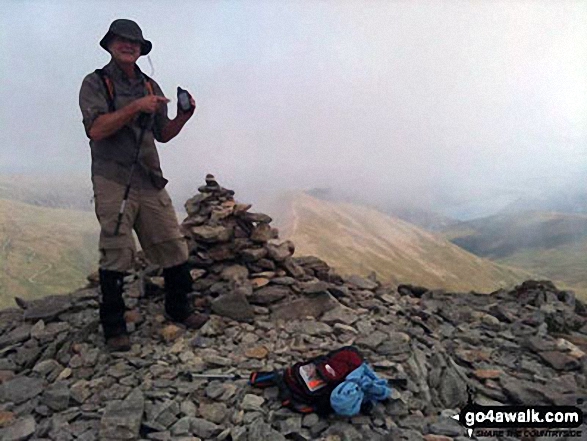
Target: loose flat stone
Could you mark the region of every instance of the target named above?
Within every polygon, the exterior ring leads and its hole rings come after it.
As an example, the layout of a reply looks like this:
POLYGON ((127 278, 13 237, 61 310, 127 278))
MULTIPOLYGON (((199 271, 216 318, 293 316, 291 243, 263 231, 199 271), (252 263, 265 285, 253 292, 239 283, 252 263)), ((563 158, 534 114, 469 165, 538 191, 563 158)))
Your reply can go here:
POLYGON ((292 277, 284 276, 286 277, 277 277, 271 278, 271 282, 272 284, 290 286, 295 284, 296 280, 292 277))
POLYGON ((210 365, 221 366, 231 366, 233 361, 229 358, 211 354, 207 354, 202 357, 202 358, 205 363, 210 365))
POLYGON ((108 404, 101 419, 100 426, 100 439, 134 440, 139 438, 139 432, 145 405, 145 400, 141 391, 137 387, 124 401, 115 401, 108 404))
POLYGON ((164 327, 160 330, 160 333, 163 339, 168 343, 173 341, 180 337, 183 334, 184 330, 176 325, 171 324, 164 327))
POLYGON ((42 402, 47 406, 54 411, 59 412, 69 408, 70 392, 69 388, 66 383, 62 381, 58 381, 48 387, 45 391, 42 396, 42 402))
POLYGON ((371 349, 375 349, 384 341, 388 338, 388 334, 382 332, 377 330, 368 335, 360 337, 356 342, 357 345, 367 347, 371 349))
POLYGON ((220 424, 227 416, 228 412, 228 409, 225 403, 212 403, 208 404, 204 403, 199 406, 199 412, 201 417, 216 424, 220 424))
POLYGON ((254 289, 258 289, 263 287, 269 284, 269 279, 260 277, 258 277, 251 280, 251 283, 254 289))
POLYGON ((16 404, 19 404, 32 399, 43 392, 46 383, 43 379, 24 376, 19 376, 0 385, 0 402, 12 402, 16 404))
POLYGON ((348 282, 360 289, 369 290, 373 290, 377 288, 379 286, 378 283, 361 277, 357 275, 353 275, 348 278, 348 282))
POLYGON ((502 373, 502 371, 495 369, 477 369, 473 371, 473 375, 480 380, 495 379, 499 378, 502 373))
POLYGON ((299 265, 296 262, 292 257, 287 257, 280 263, 289 275, 296 279, 300 279, 306 275, 305 270, 299 265))
POLYGON ((220 226, 214 226, 204 225, 202 226, 196 226, 189 229, 196 239, 201 241, 210 243, 221 242, 229 241, 232 235, 232 231, 226 227, 220 226))
POLYGON ((267 305, 278 302, 283 299, 286 298, 292 294, 290 288, 283 286, 266 286, 255 291, 248 299, 250 303, 260 305, 267 305))
POLYGON ((259 359, 265 359, 268 355, 269 352, 266 347, 262 346, 258 346, 256 347, 250 348, 245 351, 245 355, 250 358, 259 359))
POLYGON ((190 418, 190 431, 195 435, 205 440, 211 439, 222 431, 221 427, 211 422, 201 418, 190 418))
POLYGON ((298 284, 304 294, 308 295, 312 295, 320 293, 328 292, 329 284, 323 281, 312 281, 308 282, 303 282, 298 284))
POLYGON ((4 429, 0 430, 0 439, 4 441, 24 441, 28 439, 35 434, 37 426, 35 420, 33 416, 29 415, 19 419, 13 424, 4 429))
POLYGON ((554 368, 554 369, 562 371, 567 370, 575 370, 580 368, 581 364, 577 359, 565 353, 558 351, 546 351, 544 352, 538 352, 539 356, 554 368))
POLYGON ((295 248, 290 241, 286 241, 278 245, 276 245, 269 243, 265 245, 269 258, 277 262, 282 262, 293 254, 295 248))
POLYGON ((279 304, 272 308, 271 316, 272 320, 293 320, 308 317, 318 317, 325 312, 335 307, 341 305, 330 294, 320 294, 315 297, 307 297, 287 303, 279 304))
POLYGON ((261 420, 257 420, 249 426, 248 440, 251 441, 263 440, 282 441, 286 441, 286 438, 281 434, 275 430, 270 425, 266 423, 261 420))
POLYGON ((246 394, 243 399, 241 403, 241 408, 246 411, 258 411, 262 412, 263 410, 262 406, 265 400, 263 397, 252 394, 246 394))
POLYGON ((0 338, 0 348, 1 348, 23 342, 29 339, 32 327, 30 324, 23 324, 19 326, 6 335, 0 338))
POLYGON ((351 325, 356 322, 359 318, 357 312, 350 308, 341 305, 338 307, 324 313, 320 320, 330 325, 334 325, 336 323, 341 323, 347 325, 351 325))
POLYGON ((3 428, 8 426, 14 423, 16 416, 13 412, 5 411, 0 411, 0 428, 3 428))
POLYGON ((223 295, 214 300, 211 307, 214 313, 221 316, 230 318, 234 320, 246 322, 252 321, 254 317, 254 311, 244 294, 238 291, 234 291, 223 295))
POLYGON ((249 272, 246 266, 238 264, 234 264, 226 267, 222 270, 221 275, 222 278, 227 281, 242 281, 246 280, 249 276, 249 272))
POLYGON ((264 248, 248 248, 240 251, 239 256, 246 262, 254 262, 265 257, 267 254, 267 250, 264 248))

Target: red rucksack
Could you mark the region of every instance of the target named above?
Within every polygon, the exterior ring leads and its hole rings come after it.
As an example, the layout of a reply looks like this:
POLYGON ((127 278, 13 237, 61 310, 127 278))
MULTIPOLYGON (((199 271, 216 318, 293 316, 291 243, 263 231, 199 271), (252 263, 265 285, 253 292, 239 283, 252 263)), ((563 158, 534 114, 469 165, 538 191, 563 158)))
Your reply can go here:
POLYGON ((295 364, 282 371, 264 372, 252 372, 249 381, 250 385, 261 388, 273 386, 278 386, 280 393, 280 398, 283 405, 301 413, 310 413, 327 414, 331 412, 330 397, 332 392, 347 376, 364 362, 364 358, 354 346, 346 346, 328 353, 328 354, 295 364))

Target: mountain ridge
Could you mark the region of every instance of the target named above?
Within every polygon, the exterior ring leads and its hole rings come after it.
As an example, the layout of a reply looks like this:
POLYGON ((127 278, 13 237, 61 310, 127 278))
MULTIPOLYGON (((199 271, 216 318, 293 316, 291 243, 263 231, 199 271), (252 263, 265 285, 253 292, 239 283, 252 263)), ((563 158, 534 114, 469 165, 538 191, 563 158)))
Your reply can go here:
POLYGON ((302 253, 320 256, 343 273, 356 272, 365 276, 373 270, 383 279, 398 283, 416 283, 456 290, 474 289, 484 291, 490 291, 506 286, 511 286, 525 278, 531 277, 529 273, 500 266, 454 246, 440 236, 421 229, 400 219, 381 213, 374 209, 353 204, 320 200, 304 194, 290 194, 281 211, 289 210, 289 220, 280 225, 282 236, 291 239, 302 253), (476 282, 459 282, 460 277, 464 279, 477 277, 476 282))

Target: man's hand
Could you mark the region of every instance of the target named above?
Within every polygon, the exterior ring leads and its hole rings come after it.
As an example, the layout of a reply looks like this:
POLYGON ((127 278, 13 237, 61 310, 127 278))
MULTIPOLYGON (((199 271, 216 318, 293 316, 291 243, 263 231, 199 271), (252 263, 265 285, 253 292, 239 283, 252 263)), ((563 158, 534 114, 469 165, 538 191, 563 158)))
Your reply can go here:
POLYGON ((196 106, 194 98, 190 94, 191 109, 186 112, 182 111, 178 102, 177 113, 176 118, 168 122, 168 124, 163 128, 161 136, 160 142, 167 142, 177 136, 183 127, 191 117, 194 113, 196 106))
POLYGON ((170 100, 164 97, 153 95, 148 95, 144 97, 136 100, 135 100, 133 104, 138 112, 150 113, 154 113, 160 105, 168 103, 170 100))

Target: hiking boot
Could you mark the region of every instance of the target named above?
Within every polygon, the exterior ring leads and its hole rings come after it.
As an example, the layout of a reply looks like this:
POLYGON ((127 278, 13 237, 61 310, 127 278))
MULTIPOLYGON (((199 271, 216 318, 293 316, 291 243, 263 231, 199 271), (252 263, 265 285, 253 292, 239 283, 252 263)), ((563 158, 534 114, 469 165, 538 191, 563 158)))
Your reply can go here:
POLYGON ((103 329, 106 340, 122 335, 127 333, 126 323, 124 318, 125 306, 122 295, 123 291, 123 279, 125 274, 121 272, 100 269, 99 271, 101 294, 101 300, 99 310, 100 321, 103 329))
POLYGON ((164 269, 163 273, 165 284, 166 293, 165 298, 165 312, 169 319, 182 324, 191 329, 198 329, 206 323, 208 319, 207 315, 194 312, 194 311, 188 300, 188 293, 192 292, 192 287, 193 281, 187 263, 164 269))
POLYGON ((111 337, 106 340, 106 344, 110 352, 125 352, 130 350, 131 346, 129 336, 126 334, 122 334, 117 336, 111 337))

